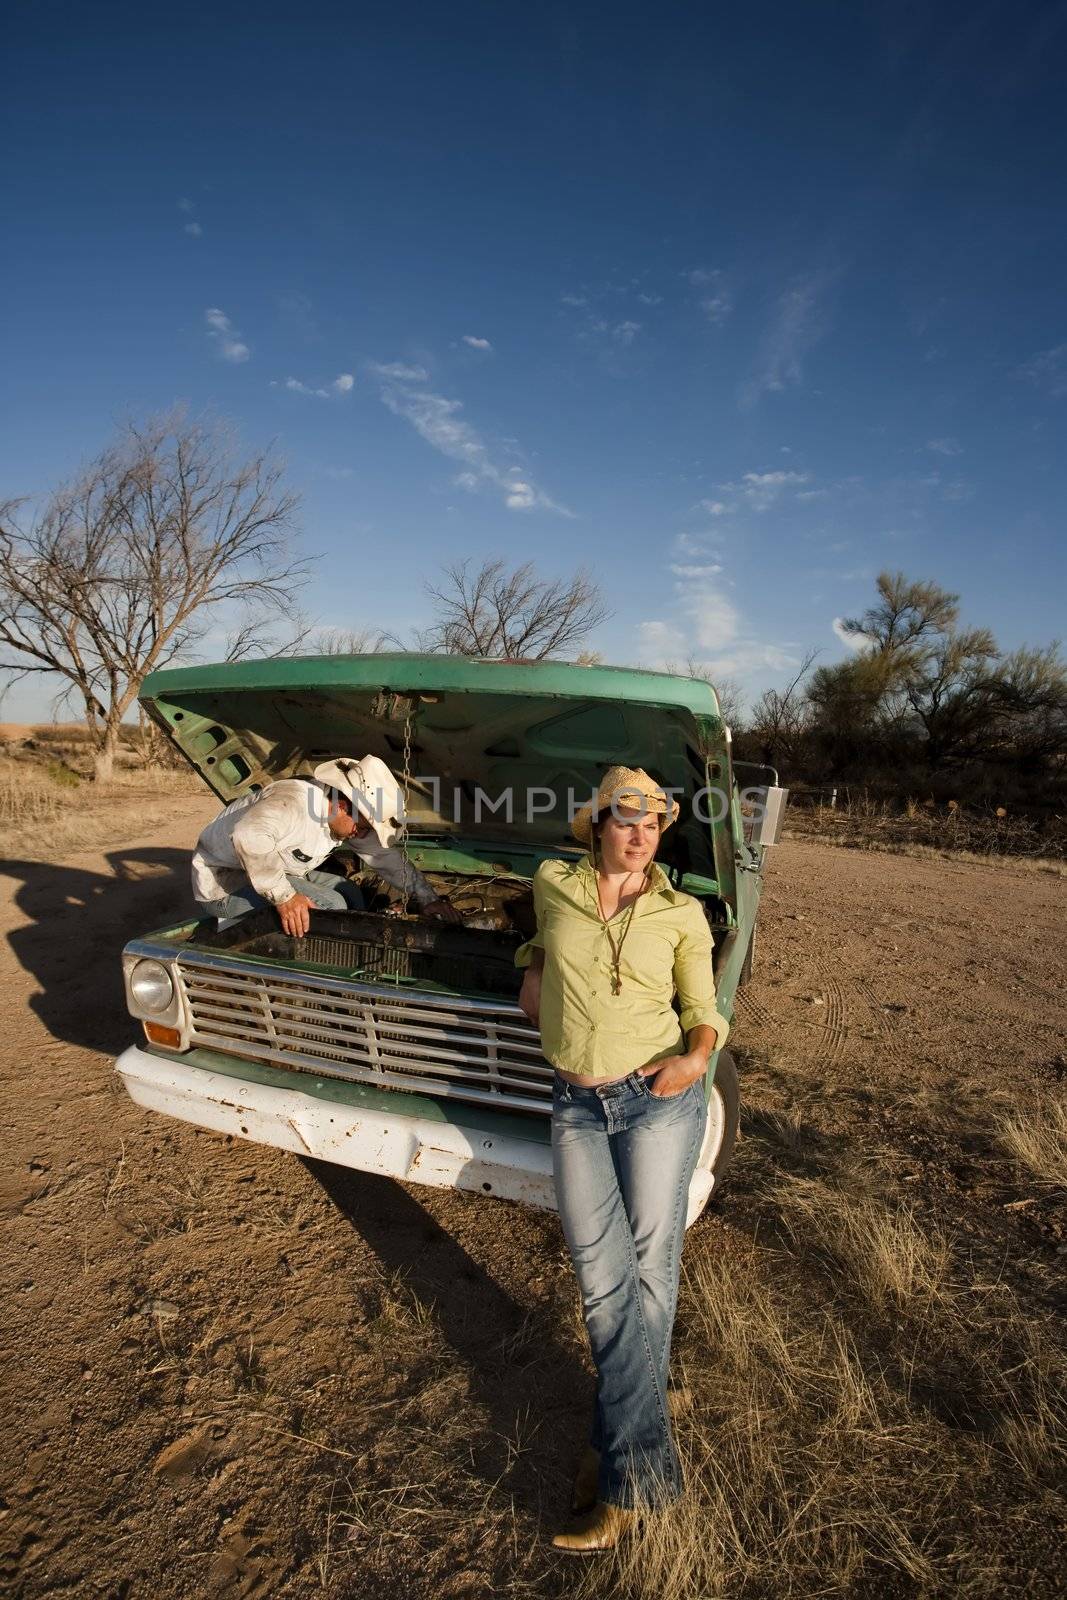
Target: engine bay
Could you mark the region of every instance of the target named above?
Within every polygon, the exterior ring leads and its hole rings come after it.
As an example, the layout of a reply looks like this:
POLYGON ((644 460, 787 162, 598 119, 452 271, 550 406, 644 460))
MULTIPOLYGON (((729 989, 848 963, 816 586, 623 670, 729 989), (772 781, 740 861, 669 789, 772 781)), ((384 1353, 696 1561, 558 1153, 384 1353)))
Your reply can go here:
MULTIPOLYGON (((454 872, 436 872, 431 870, 424 875, 441 898, 447 900, 461 916, 464 927, 480 931, 515 932, 525 939, 532 936, 536 927, 531 886, 528 880, 511 873, 478 876, 454 872)), ((367 870, 347 874, 363 893, 366 910, 407 920, 418 919, 418 912, 408 909, 400 892, 367 870)), ((338 870, 336 859, 332 857, 325 870, 338 870)))

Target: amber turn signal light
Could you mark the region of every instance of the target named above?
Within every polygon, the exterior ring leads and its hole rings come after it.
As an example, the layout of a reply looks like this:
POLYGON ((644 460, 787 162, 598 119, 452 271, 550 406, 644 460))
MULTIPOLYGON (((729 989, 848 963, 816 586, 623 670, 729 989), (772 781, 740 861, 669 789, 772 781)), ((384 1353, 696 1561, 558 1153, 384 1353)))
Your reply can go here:
POLYGON ((146 1038, 151 1042, 170 1049, 180 1049, 181 1037, 178 1029, 153 1022, 144 1021, 143 1025, 146 1038))

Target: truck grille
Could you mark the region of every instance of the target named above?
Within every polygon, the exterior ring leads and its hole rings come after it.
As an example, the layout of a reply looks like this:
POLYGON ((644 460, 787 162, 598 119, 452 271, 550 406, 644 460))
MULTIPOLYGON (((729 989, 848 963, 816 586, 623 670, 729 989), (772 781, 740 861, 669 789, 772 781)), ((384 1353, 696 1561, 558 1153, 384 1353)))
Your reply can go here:
POLYGON ((550 1113, 552 1068, 543 1059, 538 1036, 513 1001, 467 998, 411 988, 385 987, 257 967, 234 958, 180 956, 177 973, 189 1008, 192 1044, 318 1073, 398 1089, 446 1096, 506 1108, 550 1113))

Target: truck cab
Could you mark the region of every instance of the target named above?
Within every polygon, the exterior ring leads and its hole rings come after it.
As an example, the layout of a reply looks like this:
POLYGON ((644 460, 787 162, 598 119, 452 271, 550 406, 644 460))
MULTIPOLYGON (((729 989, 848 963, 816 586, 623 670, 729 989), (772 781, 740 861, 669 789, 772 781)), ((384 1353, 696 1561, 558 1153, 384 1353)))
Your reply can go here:
MULTIPOLYGON (((656 857, 674 885, 698 899, 713 933, 713 961, 719 1008, 729 1018, 753 942, 767 844, 776 842, 784 792, 740 791, 715 691, 703 680, 622 668, 399 653, 281 659, 169 670, 144 680, 142 707, 224 804, 339 756, 378 755, 399 779, 407 800, 399 841, 415 866, 460 913, 462 924, 432 923, 413 913, 342 845, 327 865, 361 883, 365 911, 312 911, 306 938, 285 935, 271 907, 223 925, 196 915, 130 941, 123 954, 127 1004, 143 1035, 121 1054, 116 1067, 136 1103, 223 1134, 407 1181, 472 1191, 554 1209, 550 1140, 552 1069, 517 1002, 521 979, 513 954, 534 929, 531 880, 541 860, 581 855, 569 823, 612 764, 646 768, 682 808, 656 857)), ((698 1216, 721 1180, 737 1131, 738 1089, 733 1057, 722 1049, 710 1059, 705 1085, 708 1125, 689 1200, 689 1221, 698 1216)))

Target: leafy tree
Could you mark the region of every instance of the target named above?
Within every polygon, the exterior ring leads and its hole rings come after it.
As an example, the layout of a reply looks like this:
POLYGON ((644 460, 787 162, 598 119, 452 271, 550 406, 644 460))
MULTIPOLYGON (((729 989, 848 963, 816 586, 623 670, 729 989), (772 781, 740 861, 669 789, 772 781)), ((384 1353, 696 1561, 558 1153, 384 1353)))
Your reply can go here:
POLYGON ((1060 655, 1058 642, 1044 647, 1023 647, 1003 657, 999 662, 992 687, 991 707, 995 732, 1003 748, 1007 747, 1024 770, 1039 770, 1057 762, 1063 765, 1067 751, 1067 665, 1060 655))

